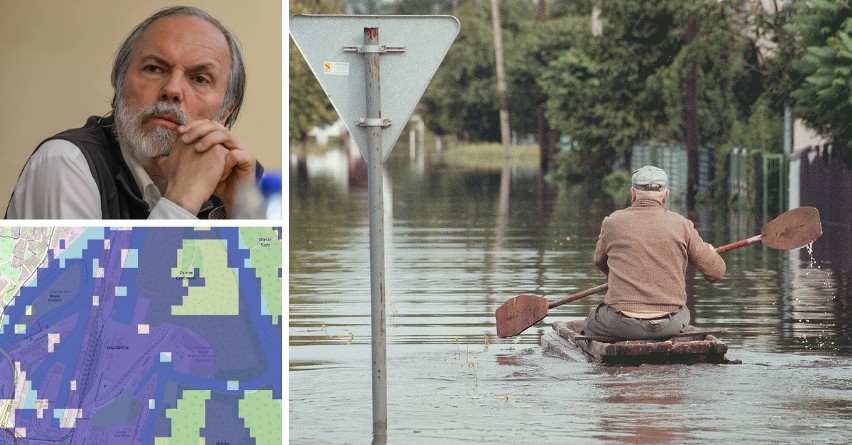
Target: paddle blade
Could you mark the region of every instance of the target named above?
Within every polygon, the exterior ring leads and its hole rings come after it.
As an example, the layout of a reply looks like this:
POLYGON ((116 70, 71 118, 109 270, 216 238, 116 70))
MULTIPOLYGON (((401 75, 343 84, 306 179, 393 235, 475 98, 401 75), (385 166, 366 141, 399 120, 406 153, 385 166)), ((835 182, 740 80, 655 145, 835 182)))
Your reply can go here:
POLYGON ((502 338, 510 337, 518 335, 544 318, 548 313, 548 300, 543 296, 525 294, 514 297, 509 300, 498 308, 495 313, 497 330, 497 335, 502 338))
POLYGON ((814 241, 822 235, 822 229, 818 210, 813 207, 799 207, 786 212, 764 225, 761 231, 761 244, 774 249, 787 250, 800 248, 814 241))

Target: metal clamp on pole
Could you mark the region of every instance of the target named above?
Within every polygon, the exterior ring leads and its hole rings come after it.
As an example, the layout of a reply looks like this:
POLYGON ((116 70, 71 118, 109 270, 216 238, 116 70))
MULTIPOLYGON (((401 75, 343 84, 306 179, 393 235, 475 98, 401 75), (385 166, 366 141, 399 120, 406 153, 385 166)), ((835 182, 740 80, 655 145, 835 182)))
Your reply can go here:
POLYGON ((356 122, 357 125, 363 127, 388 127, 392 125, 391 119, 387 118, 359 118, 356 122))
POLYGON ((405 52, 405 47, 403 46, 372 45, 358 45, 356 46, 344 46, 343 48, 344 52, 371 53, 405 52))
POLYGON ((372 16, 296 15, 290 19, 290 34, 347 126, 367 164, 369 208, 371 350, 372 354, 373 444, 387 443, 387 350, 385 264, 384 163, 404 125, 392 125, 393 121, 405 124, 434 73, 459 31, 459 20, 449 16, 372 16), (397 87, 385 99, 394 105, 382 110, 382 73, 384 67, 387 86, 397 87), (363 73, 365 109, 360 104, 362 97, 354 92, 363 73), (395 45, 384 44, 379 38, 380 24, 385 36, 391 36, 395 45), (395 70, 395 66, 403 63, 409 68, 416 65, 417 69, 395 70), (381 60, 389 53, 395 53, 384 65, 381 60), (363 32, 363 40, 353 39, 363 32))

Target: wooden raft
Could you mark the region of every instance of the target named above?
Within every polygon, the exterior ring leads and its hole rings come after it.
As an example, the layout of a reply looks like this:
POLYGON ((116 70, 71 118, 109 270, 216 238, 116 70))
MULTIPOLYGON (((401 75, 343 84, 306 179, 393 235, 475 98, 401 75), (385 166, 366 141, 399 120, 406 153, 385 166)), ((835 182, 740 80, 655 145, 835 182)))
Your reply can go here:
POLYGON ((628 365, 651 364, 667 364, 680 363, 684 364, 705 363, 732 363, 724 357, 729 347, 713 335, 725 331, 717 329, 716 330, 700 329, 689 325, 683 333, 666 340, 637 340, 612 342, 613 339, 586 337, 580 334, 583 320, 575 320, 570 322, 554 322, 553 327, 554 332, 549 332, 542 336, 541 342, 543 349, 567 358, 578 358, 578 349, 596 361, 606 364, 624 364, 628 365))

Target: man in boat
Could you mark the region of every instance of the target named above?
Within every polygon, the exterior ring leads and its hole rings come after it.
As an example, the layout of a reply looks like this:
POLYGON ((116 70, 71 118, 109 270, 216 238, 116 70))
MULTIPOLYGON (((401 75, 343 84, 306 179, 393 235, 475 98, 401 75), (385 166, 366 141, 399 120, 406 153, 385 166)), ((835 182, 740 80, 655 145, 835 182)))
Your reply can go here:
POLYGON ((594 255, 594 264, 607 276, 608 290, 604 300, 585 320, 583 334, 623 340, 638 340, 666 338, 678 333, 690 324, 690 313, 686 305, 686 280, 687 266, 691 264, 710 282, 717 282, 722 278, 726 269, 725 262, 711 244, 704 242, 691 221, 664 207, 670 193, 667 187, 667 175, 663 170, 654 166, 645 166, 632 173, 631 206, 614 212, 603 220, 594 255))
POLYGON ((191 7, 172 7, 157 12, 138 25, 119 48, 113 65, 111 79, 114 92, 111 111, 105 116, 91 116, 83 127, 66 131, 45 140, 31 156, 20 175, 5 216, 11 219, 183 219, 233 217, 238 188, 254 182, 261 171, 254 155, 230 130, 238 115, 243 101, 246 78, 242 54, 236 37, 217 20, 202 10, 191 7))

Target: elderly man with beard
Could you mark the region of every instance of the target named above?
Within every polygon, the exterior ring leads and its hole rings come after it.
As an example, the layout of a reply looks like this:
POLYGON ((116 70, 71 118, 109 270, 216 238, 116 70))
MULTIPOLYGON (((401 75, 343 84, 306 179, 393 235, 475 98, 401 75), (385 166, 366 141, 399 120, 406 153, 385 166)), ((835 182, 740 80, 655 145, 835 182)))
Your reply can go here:
POLYGON ((112 84, 115 91, 110 115, 90 117, 84 127, 65 131, 44 141, 31 156, 20 175, 6 213, 8 219, 176 219, 233 217, 238 188, 257 179, 260 169, 253 154, 230 130, 240 110, 245 88, 245 70, 237 39, 218 21, 205 12, 192 7, 173 7, 157 12, 136 27, 118 50, 112 71, 112 84))

